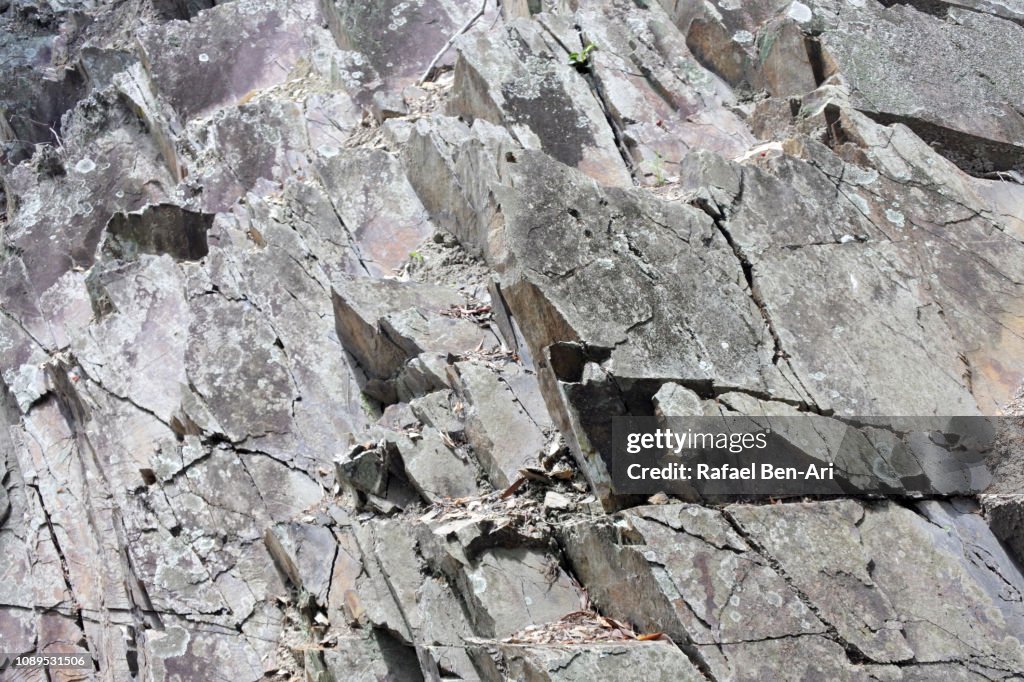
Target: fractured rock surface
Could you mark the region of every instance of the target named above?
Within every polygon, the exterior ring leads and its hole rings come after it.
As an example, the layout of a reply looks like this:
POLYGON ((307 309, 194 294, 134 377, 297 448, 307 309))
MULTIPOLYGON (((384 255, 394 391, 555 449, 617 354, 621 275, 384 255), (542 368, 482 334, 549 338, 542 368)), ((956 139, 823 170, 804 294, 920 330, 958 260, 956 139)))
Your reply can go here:
POLYGON ((784 434, 809 460, 822 461, 834 429, 873 418, 1019 415, 1024 355, 1024 6, 1010 0, 937 2, 522 0, 312 1, 133 0, 115 3, 0 1, 0 178, 0 653, 88 653, 92 670, 52 672, 55 679, 538 680, 650 679, 1010 680, 1024 676, 1024 489, 1019 421, 1003 420, 996 447, 969 482, 924 457, 896 450, 894 433, 876 427, 865 450, 883 458, 895 483, 917 481, 919 494, 882 498, 857 486, 869 459, 844 462, 842 494, 820 499, 625 495, 612 482, 612 417, 803 416, 811 426, 784 434))

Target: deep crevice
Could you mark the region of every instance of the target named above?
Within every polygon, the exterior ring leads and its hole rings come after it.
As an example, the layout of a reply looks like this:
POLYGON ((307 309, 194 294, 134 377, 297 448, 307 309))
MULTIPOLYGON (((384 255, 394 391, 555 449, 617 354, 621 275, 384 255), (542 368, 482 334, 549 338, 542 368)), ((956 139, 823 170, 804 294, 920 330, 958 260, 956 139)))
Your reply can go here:
POLYGON ((1000 179, 998 173, 1024 174, 1024 148, 1019 146, 977 136, 969 133, 951 129, 917 118, 867 110, 859 110, 880 125, 890 126, 897 123, 904 125, 941 155, 968 174, 976 177, 1000 179))
POLYGON ((950 8, 950 3, 943 2, 939 0, 879 0, 882 5, 888 8, 898 5, 903 5, 911 7, 920 12, 945 20, 948 16, 948 12, 950 8))

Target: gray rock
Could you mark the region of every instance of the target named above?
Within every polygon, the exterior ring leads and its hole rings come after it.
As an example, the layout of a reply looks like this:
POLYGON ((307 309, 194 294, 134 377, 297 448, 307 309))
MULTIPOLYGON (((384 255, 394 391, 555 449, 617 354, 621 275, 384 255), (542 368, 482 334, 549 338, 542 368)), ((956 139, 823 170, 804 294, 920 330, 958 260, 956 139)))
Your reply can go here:
POLYGON ((766 507, 741 506, 731 507, 727 512, 754 541, 775 560, 799 591, 818 606, 820 615, 834 625, 839 636, 870 660, 881 663, 894 663, 911 659, 913 652, 901 631, 902 624, 887 597, 874 585, 869 571, 871 558, 866 555, 857 535, 849 532, 851 526, 855 528, 863 519, 864 509, 854 501, 819 504, 812 514, 797 506, 786 508, 785 532, 772 532, 764 523, 767 518, 774 526, 779 513, 772 514, 766 507), (796 545, 788 543, 802 543, 805 551, 794 551, 796 545), (850 609, 848 604, 857 604, 856 610, 850 609), (814 546, 817 542, 832 546, 814 546), (840 562, 843 567, 839 569, 834 562, 840 562), (843 580, 835 579, 842 573, 843 580))
POLYGON ((810 643, 827 628, 765 559, 746 543, 719 513, 697 507, 676 505, 643 508, 626 512, 619 540, 613 526, 589 528, 581 523, 566 529, 565 546, 575 573, 590 587, 590 596, 601 610, 644 631, 665 632, 676 642, 693 642, 690 651, 717 676, 736 675, 740 669, 718 650, 718 645, 789 638, 800 648, 802 642, 810 643))
POLYGON ((604 184, 624 186, 631 184, 628 171, 617 149, 613 134, 604 117, 602 105, 583 76, 569 66, 566 46, 546 35, 536 23, 516 19, 501 30, 499 39, 479 34, 461 39, 458 44, 460 58, 456 65, 454 93, 449 112, 470 119, 482 119, 494 124, 506 126, 521 145, 529 149, 540 149, 559 161, 582 170, 604 184))
POLYGON ((824 28, 820 41, 827 60, 823 73, 840 72, 850 84, 854 106, 884 123, 903 122, 955 163, 975 174, 998 170, 1020 169, 1021 150, 1024 143, 1024 117, 1019 110, 1021 79, 1017 55, 995 59, 997 44, 1010 44, 1024 36, 1024 27, 982 12, 951 10, 948 22, 901 3, 887 8, 872 3, 832 18, 831 3, 809 3, 824 28), (956 92, 937 91, 934 84, 956 84, 956 92), (893 89, 887 84, 897 81, 912 83, 913 87, 893 89), (867 35, 859 28, 870 21, 873 29, 867 35))
POLYGON ((454 363, 450 371, 455 391, 466 407, 466 436, 489 479, 495 487, 505 488, 519 477, 519 470, 527 466, 536 466, 547 441, 547 431, 552 428, 534 376, 514 365, 495 370, 470 362, 454 363))
POLYGON ((455 413, 454 408, 456 401, 455 395, 450 389, 431 393, 411 401, 409 405, 416 418, 426 426, 432 427, 439 432, 459 441, 464 440, 464 425, 462 416, 455 413))
POLYGON ((220 106, 236 103, 249 93, 282 82, 305 51, 304 26, 317 12, 311 2, 297 3, 283 9, 271 3, 251 1, 223 3, 213 11, 201 13, 191 22, 171 22, 146 28, 138 34, 140 57, 157 94, 164 98, 183 121, 205 114, 220 106), (226 74, 218 67, 227 60, 235 66, 226 74))
POLYGON ((410 482, 427 502, 433 503, 446 499, 454 499, 470 497, 479 493, 477 482, 477 467, 466 454, 450 448, 435 430, 425 430, 421 438, 417 439, 410 447, 400 447, 405 470, 410 482))
POLYGON ((278 525, 266 531, 265 540, 268 548, 275 560, 296 587, 309 594, 318 603, 326 607, 328 590, 332 581, 331 568, 335 562, 335 555, 339 551, 333 535, 327 528, 308 524, 289 523, 278 525))
POLYGON ((770 506, 732 506, 723 515, 694 506, 660 506, 627 511, 615 526, 592 528, 582 523, 566 529, 564 539, 574 570, 591 589, 590 595, 608 615, 633 622, 643 629, 668 632, 676 641, 693 641, 693 653, 719 677, 739 671, 780 669, 787 657, 827 675, 860 676, 869 672, 847 662, 844 649, 854 649, 870 662, 935 661, 941 648, 945 660, 991 668, 1018 669, 1021 646, 1014 633, 1019 612, 1007 610, 999 594, 1018 590, 1016 577, 1001 581, 1006 552, 992 543, 980 518, 937 503, 926 503, 927 519, 891 504, 866 509, 857 502, 770 506), (940 614, 953 611, 968 592, 991 609, 992 620, 980 631, 966 632, 967 623, 950 615, 947 629, 935 626, 940 614), (897 535, 919 537, 912 558, 905 550, 891 551, 897 535), (743 579, 728 579, 720 608, 716 580, 738 569, 743 579), (944 587, 943 571, 955 572, 958 588, 944 587), (763 627, 790 629, 785 639, 763 633, 763 627), (977 551, 988 558, 982 562, 967 558, 977 551), (768 620, 754 615, 766 609, 773 614, 768 620), (673 560, 674 552, 685 552, 686 560, 673 560), (704 646, 708 641, 720 642, 721 648, 704 646), (842 561, 843 569, 828 565, 831 561, 842 561), (755 593, 743 588, 759 583, 755 593), (907 561, 916 567, 910 577, 907 561), (608 586, 596 592, 593 585, 608 586))
MULTIPOLYGON (((393 383, 407 362, 426 352, 467 352, 494 338, 470 320, 448 314, 454 308, 465 306, 466 300, 458 292, 440 287, 410 282, 346 278, 337 280, 332 288, 337 332, 345 348, 356 360, 371 380, 364 389, 372 396, 387 403, 396 401, 393 383)), ((433 386, 432 391, 444 386, 433 386)))
POLYGON ((645 679, 660 681, 678 680, 693 681, 705 679, 702 675, 679 649, 666 642, 624 644, 600 643, 553 645, 531 645, 505 644, 495 647, 495 651, 508 675, 523 679, 532 679, 544 681, 574 681, 629 678, 642 669, 645 679))
POLYGON ((616 495, 609 482, 611 420, 617 416, 725 415, 772 424, 810 459, 834 456, 844 420, 889 415, 1013 414, 1024 371, 1020 308, 1024 233, 1019 2, 645 1, 412 2, 147 0, 119 3, 0 0, 0 202, 0 651, 88 652, 105 679, 599 679, 610 678, 1007 680, 1024 672, 1020 520, 1019 431, 1003 429, 978 476, 950 469, 934 439, 901 444, 897 433, 871 425, 845 465, 844 493, 826 501, 753 504, 727 491, 703 505, 616 495), (921 499, 893 501, 849 493, 877 472, 924 487, 921 499), (565 641, 580 621, 595 623, 592 636, 565 641), (956 497, 990 484, 983 499, 956 497))
POLYGON ((339 220, 354 244, 360 264, 358 274, 369 274, 377 278, 396 274, 424 240, 433 234, 434 228, 398 162, 393 156, 378 150, 343 150, 339 155, 318 160, 314 167, 332 201, 339 220))
MULTIPOLYGON (((445 44, 479 7, 477 3, 448 0, 428 5, 421 3, 404 3, 392 0, 370 6, 351 0, 324 0, 320 3, 335 40, 343 49, 359 51, 393 91, 401 92, 404 87, 416 81, 445 44)), ((439 62, 439 66, 451 65, 452 54, 439 62)))
POLYGON ((373 504, 384 504, 385 509, 392 505, 402 508, 413 503, 416 498, 403 465, 403 456, 396 441, 385 437, 375 443, 359 444, 336 462, 336 475, 338 480, 369 497, 373 504))
POLYGON ((355 636, 339 640, 336 647, 323 652, 323 667, 319 677, 309 676, 311 666, 307 664, 307 675, 312 682, 340 682, 344 680, 353 680, 353 682, 372 682, 384 678, 403 682, 423 680, 423 676, 419 673, 415 657, 402 647, 389 643, 386 635, 377 634, 369 637, 355 636))
POLYGON ((755 142, 747 126, 729 107, 735 103, 734 95, 725 83, 702 66, 690 53, 681 34, 672 29, 669 19, 657 4, 651 3, 644 7, 624 3, 584 4, 575 16, 585 43, 597 45, 590 57, 594 80, 604 101, 607 113, 614 120, 639 176, 649 185, 663 186, 679 174, 678 164, 689 150, 696 148, 712 150, 730 158, 739 155, 755 142))

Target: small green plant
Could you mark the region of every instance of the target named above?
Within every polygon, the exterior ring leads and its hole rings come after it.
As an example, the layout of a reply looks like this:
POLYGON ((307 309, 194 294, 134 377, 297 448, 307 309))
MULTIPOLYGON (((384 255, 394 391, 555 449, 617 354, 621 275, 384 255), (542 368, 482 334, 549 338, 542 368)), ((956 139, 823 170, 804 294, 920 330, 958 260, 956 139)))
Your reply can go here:
POLYGON ((666 185, 667 179, 665 173, 665 167, 664 160, 660 153, 656 153, 655 158, 647 161, 646 163, 654 178, 654 186, 659 187, 666 185))
POLYGON ((589 66, 590 53, 596 49, 596 45, 592 43, 588 43, 582 50, 569 53, 569 64, 579 69, 585 67, 589 66))
POLYGON ((422 265, 425 261, 425 257, 418 251, 412 251, 409 255, 410 261, 418 265, 422 265))

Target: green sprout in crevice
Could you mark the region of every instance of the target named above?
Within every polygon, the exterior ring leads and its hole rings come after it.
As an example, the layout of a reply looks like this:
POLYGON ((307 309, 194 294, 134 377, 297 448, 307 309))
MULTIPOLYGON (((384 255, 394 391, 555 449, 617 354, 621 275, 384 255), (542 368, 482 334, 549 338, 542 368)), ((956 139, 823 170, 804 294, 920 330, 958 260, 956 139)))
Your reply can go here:
POLYGON ((646 160, 643 164, 649 172, 645 174, 653 176, 653 183, 655 187, 659 187, 663 186, 667 183, 667 179, 665 171, 665 163, 664 159, 660 153, 655 153, 655 158, 646 160))
POLYGON ((578 70, 586 70, 590 65, 590 53, 596 49, 596 45, 593 43, 588 43, 582 50, 569 53, 569 64, 578 70))

